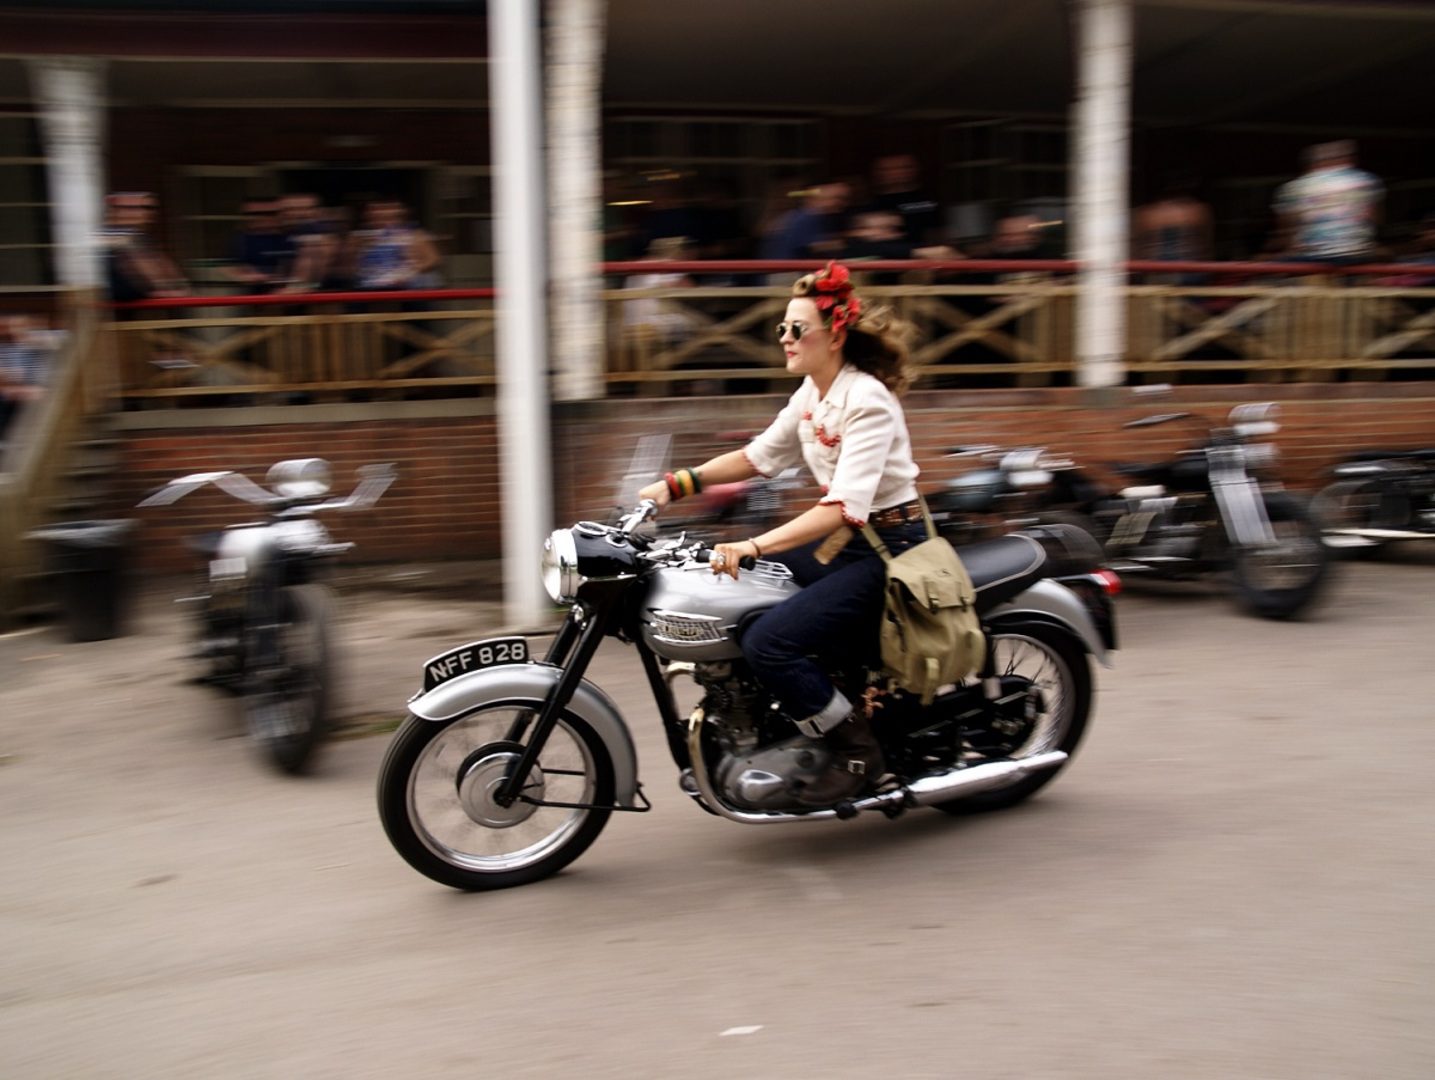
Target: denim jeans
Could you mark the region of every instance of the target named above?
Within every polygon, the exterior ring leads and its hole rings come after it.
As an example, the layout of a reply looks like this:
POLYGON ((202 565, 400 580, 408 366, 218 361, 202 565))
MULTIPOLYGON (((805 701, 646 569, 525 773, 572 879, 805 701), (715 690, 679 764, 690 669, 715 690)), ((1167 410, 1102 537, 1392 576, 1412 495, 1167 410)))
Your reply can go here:
MULTIPOLYGON (((813 655, 840 666, 858 666, 875 660, 878 654, 878 634, 885 584, 885 563, 859 532, 829 565, 820 564, 813 556, 817 542, 773 558, 789 566, 803 591, 765 612, 744 633, 741 644, 750 668, 796 721, 816 717, 833 704, 837 691, 813 655)), ((924 522, 918 521, 876 530, 893 556, 928 538, 924 522)))

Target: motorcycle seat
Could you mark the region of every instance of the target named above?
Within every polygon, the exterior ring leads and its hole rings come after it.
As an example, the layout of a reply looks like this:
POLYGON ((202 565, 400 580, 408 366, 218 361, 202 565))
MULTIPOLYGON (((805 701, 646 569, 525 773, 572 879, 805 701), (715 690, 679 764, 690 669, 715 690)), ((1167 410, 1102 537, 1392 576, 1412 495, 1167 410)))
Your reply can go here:
POLYGON ((1170 462, 1144 462, 1140 463, 1126 462, 1112 462, 1108 465, 1113 471, 1121 475, 1133 478, 1155 480, 1165 475, 1170 467, 1170 462))
POLYGON ((993 539, 959 547, 956 551, 971 578, 976 592, 977 611, 982 613, 1009 599, 1048 575, 1048 551, 1036 537, 1023 533, 1014 533, 993 539))
POLYGON ((1370 462, 1401 458, 1435 460, 1435 448, 1415 449, 1363 450, 1348 455, 1343 460, 1349 462, 1370 462))

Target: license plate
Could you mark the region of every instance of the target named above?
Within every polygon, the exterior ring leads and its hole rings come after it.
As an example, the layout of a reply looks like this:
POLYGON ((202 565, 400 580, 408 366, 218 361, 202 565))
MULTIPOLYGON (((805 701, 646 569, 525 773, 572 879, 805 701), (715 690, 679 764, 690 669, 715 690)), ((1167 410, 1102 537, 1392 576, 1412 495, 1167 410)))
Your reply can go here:
POLYGON ((428 660, 424 666, 423 692, 427 693, 436 687, 454 678, 484 668, 498 665, 524 663, 530 659, 527 640, 522 637, 508 637, 483 640, 461 646, 428 660))

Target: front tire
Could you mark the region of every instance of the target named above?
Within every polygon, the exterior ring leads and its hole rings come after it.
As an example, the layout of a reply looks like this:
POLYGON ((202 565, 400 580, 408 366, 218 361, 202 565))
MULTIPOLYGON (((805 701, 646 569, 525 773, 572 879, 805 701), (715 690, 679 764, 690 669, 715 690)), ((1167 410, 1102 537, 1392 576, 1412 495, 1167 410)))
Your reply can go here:
POLYGON ((292 774, 305 772, 328 732, 332 660, 330 651, 332 604, 325 587, 313 583, 286 587, 280 590, 277 632, 273 669, 259 674, 262 682, 241 699, 245 720, 252 737, 281 771, 292 774))
MULTIPOLYGON (((510 739, 521 716, 542 706, 535 702, 494 702, 449 721, 429 721, 411 715, 400 727, 383 761, 378 782, 378 807, 383 827, 395 849, 415 870, 437 882, 460 890, 481 891, 527 884, 555 874, 582 854, 598 836, 612 812, 608 809, 541 806, 522 799, 506 809, 490 797, 523 747, 510 739)), ((583 719, 566 711, 558 720, 524 792, 532 800, 610 807, 615 797, 614 771, 606 744, 583 719)))
POLYGON ((1251 612, 1262 617, 1279 620, 1293 618, 1315 599, 1328 569, 1330 554, 1315 520, 1307 506, 1287 494, 1276 492, 1265 494, 1265 509, 1277 543, 1269 548, 1245 548, 1235 552, 1235 580, 1241 602, 1251 612))
MULTIPOLYGON (((1041 693, 1043 708, 1025 742, 1011 753, 1012 760, 1058 749, 1072 756, 1085 732, 1094 690, 1089 655, 1071 633, 1047 622, 998 622, 987 637, 994 674, 1005 679, 1025 679, 1041 693)), ((1057 768, 1044 770, 1005 787, 934 804, 937 809, 953 815, 966 815, 1005 808, 1024 801, 1053 780, 1069 764, 1069 760, 1057 768)))

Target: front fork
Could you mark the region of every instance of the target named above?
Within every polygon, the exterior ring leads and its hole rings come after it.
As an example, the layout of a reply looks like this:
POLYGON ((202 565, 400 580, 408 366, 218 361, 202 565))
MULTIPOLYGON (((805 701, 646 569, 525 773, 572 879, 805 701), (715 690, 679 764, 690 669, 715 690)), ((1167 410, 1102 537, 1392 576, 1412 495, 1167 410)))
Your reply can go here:
POLYGON ((532 723, 532 734, 519 758, 495 794, 495 801, 505 808, 516 802, 560 716, 571 700, 604 636, 604 620, 585 606, 576 603, 549 648, 545 662, 562 668, 563 673, 546 697, 536 716, 531 711, 520 715, 509 728, 508 737, 512 742, 521 739, 532 723))
POLYGON ((1213 494, 1230 542, 1238 548, 1258 548, 1271 546, 1277 543, 1266 510, 1264 495, 1258 482, 1248 474, 1240 459, 1238 449, 1222 447, 1208 450, 1209 474, 1213 494))

